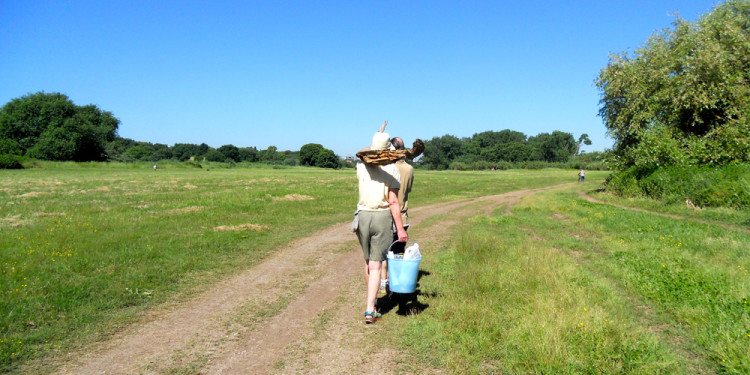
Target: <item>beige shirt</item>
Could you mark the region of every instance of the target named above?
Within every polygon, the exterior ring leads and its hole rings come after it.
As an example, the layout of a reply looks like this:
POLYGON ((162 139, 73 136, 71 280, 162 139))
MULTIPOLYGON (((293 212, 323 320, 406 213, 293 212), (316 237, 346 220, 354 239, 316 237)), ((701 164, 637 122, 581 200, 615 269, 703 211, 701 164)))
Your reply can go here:
POLYGON ((368 165, 364 163, 357 163, 356 171, 359 184, 359 200, 357 206, 357 210, 374 211, 389 210, 388 193, 390 189, 399 189, 401 185, 399 171, 395 164, 389 164, 384 166, 368 165))
POLYGON ((404 160, 403 159, 396 162, 395 164, 400 174, 401 186, 398 193, 398 197, 400 205, 403 226, 408 226, 408 200, 409 194, 412 188, 413 180, 413 167, 404 160))

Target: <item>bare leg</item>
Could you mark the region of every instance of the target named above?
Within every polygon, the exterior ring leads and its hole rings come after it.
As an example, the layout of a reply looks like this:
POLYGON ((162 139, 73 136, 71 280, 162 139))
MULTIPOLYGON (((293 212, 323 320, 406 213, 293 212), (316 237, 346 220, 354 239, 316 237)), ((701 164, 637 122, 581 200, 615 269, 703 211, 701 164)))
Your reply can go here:
POLYGON ((377 293, 380 285, 380 281, 381 261, 368 261, 367 268, 368 273, 367 290, 366 311, 370 312, 375 311, 375 304, 377 297, 377 293))
MULTIPOLYGON (((381 280, 388 280, 388 275, 387 260, 382 262, 381 273, 380 272, 381 278, 381 280)), ((382 284, 382 281, 381 282, 382 284)))

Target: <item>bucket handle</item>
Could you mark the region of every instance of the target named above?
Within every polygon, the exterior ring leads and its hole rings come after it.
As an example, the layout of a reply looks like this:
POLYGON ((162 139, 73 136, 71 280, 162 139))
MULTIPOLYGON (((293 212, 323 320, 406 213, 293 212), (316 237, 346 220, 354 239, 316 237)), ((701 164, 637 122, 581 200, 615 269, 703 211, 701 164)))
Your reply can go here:
MULTIPOLYGON (((393 245, 399 242, 401 242, 397 240, 395 241, 389 245, 388 249, 386 250, 389 251, 390 251, 393 245)), ((404 242, 407 243, 408 243, 408 241, 404 242)))

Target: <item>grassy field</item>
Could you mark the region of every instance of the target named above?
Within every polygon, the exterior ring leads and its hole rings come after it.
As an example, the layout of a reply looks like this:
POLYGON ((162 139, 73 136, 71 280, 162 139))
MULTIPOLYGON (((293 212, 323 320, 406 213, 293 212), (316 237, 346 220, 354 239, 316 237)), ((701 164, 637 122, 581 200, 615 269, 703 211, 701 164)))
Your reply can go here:
MULTIPOLYGON (((506 216, 502 209, 489 217, 478 216, 456 233, 451 244, 423 262, 422 268, 431 275, 420 280, 420 302, 430 306, 429 312, 409 317, 395 317, 385 323, 404 348, 410 348, 420 361, 452 373, 510 373, 581 374, 620 373, 635 374, 750 373, 750 235, 741 229, 730 229, 693 220, 711 220, 733 225, 746 223, 748 213, 729 210, 706 210, 688 213, 679 206, 662 208, 655 205, 648 208, 682 214, 689 218, 682 220, 585 201, 576 192, 584 186, 576 186, 566 191, 541 193, 525 199, 506 216)), ((646 201, 626 201, 606 198, 619 205, 650 206, 646 201)))
MULTIPOLYGON (((356 203, 356 181, 353 170, 254 167, 229 169, 216 165, 201 169, 167 164, 154 171, 146 164, 40 163, 36 169, 0 171, 0 301, 0 371, 6 372, 31 359, 55 356, 107 337, 137 319, 140 312, 182 300, 202 290, 204 286, 256 264, 280 245, 333 224, 350 220, 356 203)), ((418 172, 411 204, 419 205, 576 181, 576 171, 550 170, 531 171, 463 172, 418 172)), ((591 171, 588 178, 604 177, 605 173, 591 171)))

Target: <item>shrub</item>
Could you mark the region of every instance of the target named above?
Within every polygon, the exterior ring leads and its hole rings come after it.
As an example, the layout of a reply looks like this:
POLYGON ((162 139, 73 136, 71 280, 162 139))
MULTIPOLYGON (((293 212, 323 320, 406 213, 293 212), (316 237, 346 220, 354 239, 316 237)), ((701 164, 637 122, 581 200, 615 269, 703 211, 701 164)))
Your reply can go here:
POLYGON ((6 154, 0 154, 0 169, 23 169, 23 166, 20 161, 21 158, 19 156, 6 154))
POLYGON ((189 160, 182 163, 183 165, 196 168, 202 168, 202 166, 200 163, 190 160, 189 160))
POLYGON ((703 207, 728 207, 741 209, 750 207, 750 164, 731 164, 721 167, 697 166, 677 166, 657 168, 647 167, 632 167, 624 171, 610 176, 606 182, 607 190, 619 196, 630 197, 643 196, 669 203, 681 203, 687 198, 697 205, 703 207))

